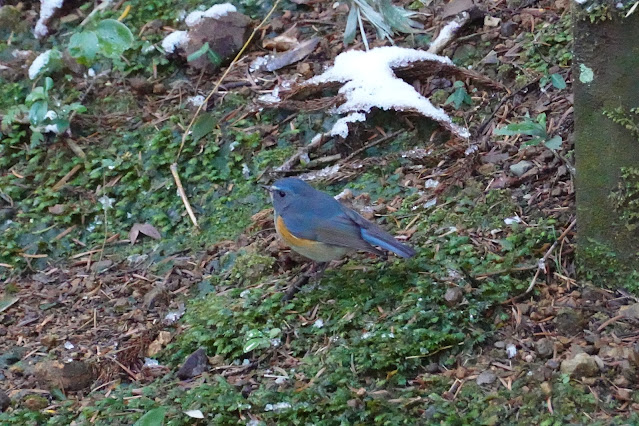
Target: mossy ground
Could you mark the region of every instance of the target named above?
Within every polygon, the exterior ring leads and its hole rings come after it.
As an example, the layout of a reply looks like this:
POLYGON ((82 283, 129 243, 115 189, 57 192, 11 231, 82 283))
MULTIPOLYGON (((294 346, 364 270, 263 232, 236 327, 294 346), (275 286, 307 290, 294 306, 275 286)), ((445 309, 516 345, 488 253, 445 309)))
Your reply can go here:
MULTIPOLYGON (((267 197, 257 184, 262 174, 282 164, 305 141, 328 128, 335 118, 322 114, 299 114, 292 118, 284 111, 258 111, 248 105, 255 96, 251 91, 230 91, 215 100, 212 131, 198 141, 188 138, 178 158, 183 132, 194 113, 185 102, 199 76, 185 74, 180 63, 169 62, 161 52, 147 49, 162 37, 160 32, 145 34, 120 61, 96 64, 96 71, 114 72, 83 99, 87 86, 84 76, 62 73, 50 95, 52 100, 68 103, 81 100, 88 110, 75 118, 73 141, 82 148, 82 156, 61 138, 50 137, 37 146, 29 145, 28 126, 16 123, 3 127, 0 156, 0 263, 13 266, 0 270, 8 292, 26 275, 52 265, 63 265, 76 253, 105 247, 100 256, 119 262, 134 254, 150 255, 143 271, 163 276, 177 264, 170 255, 181 252, 194 263, 223 240, 236 241, 202 268, 202 281, 189 291, 185 316, 171 330, 176 338, 158 357, 173 372, 191 352, 202 346, 222 367, 189 382, 179 382, 172 373, 146 383, 115 383, 80 400, 52 391, 49 410, 30 409, 19 405, 0 415, 1 424, 132 424, 151 410, 162 408, 165 425, 193 424, 183 411, 199 409, 207 416, 204 424, 541 424, 590 423, 589 412, 617 409, 617 401, 597 401, 587 385, 557 374, 550 379, 550 395, 543 392, 531 366, 510 390, 478 385, 473 377, 450 392, 459 380, 453 373, 461 364, 471 368, 511 317, 511 306, 502 303, 526 290, 539 258, 561 233, 562 222, 527 207, 519 189, 486 189, 489 178, 477 173, 437 194, 437 205, 424 207, 423 193, 404 183, 402 177, 451 161, 447 145, 435 145, 425 166, 398 154, 415 147, 423 148, 434 126, 420 125, 387 144, 366 150, 362 155, 379 160, 348 180, 348 188, 386 203, 398 197, 397 209, 387 214, 383 225, 394 233, 412 226, 410 242, 418 251, 416 258, 379 260, 357 253, 284 304, 282 292, 302 269, 300 261, 268 251, 273 229, 254 229, 253 215, 269 207, 267 197), (131 247, 104 243, 115 234, 125 237, 134 223, 151 223, 162 235, 160 242, 143 240, 131 247), (170 94, 159 96, 136 95, 129 85, 129 77, 151 78, 156 71, 170 94), (201 228, 197 233, 188 219, 169 168, 175 162, 201 228), (452 287, 462 289, 462 300, 445 304, 445 294, 452 287), (527 223, 505 224, 503 219, 519 215, 526 208, 527 223), (73 171, 64 185, 55 186, 73 171)), ((536 28, 541 43, 524 34, 525 65, 502 65, 486 72, 522 79, 529 73, 547 73, 550 66, 565 66, 569 61, 568 19, 563 16, 558 27, 536 28)), ((173 1, 125 2, 133 7, 125 22, 137 35, 147 23, 157 18, 166 25, 180 26, 173 1)), ((25 101, 34 84, 25 78, 1 80, 0 112, 25 101)), ((34 49, 35 41, 27 34, 18 34, 11 43, 0 41, 0 59, 16 46, 34 49)), ((455 61, 471 66, 487 53, 488 41, 455 61)), ((381 113, 374 119, 387 133, 403 128, 405 124, 381 113)), ((241 6, 252 16, 260 19, 268 4, 248 1, 241 6)), ((72 24, 66 24, 46 43, 63 46, 72 24)), ((344 181, 317 185, 335 194, 346 186, 344 181)), ((345 149, 327 143, 320 155, 345 149)), ((106 11, 104 17, 118 18, 119 12, 106 11)), ((190 1, 181 6, 188 10, 198 3, 190 1)))

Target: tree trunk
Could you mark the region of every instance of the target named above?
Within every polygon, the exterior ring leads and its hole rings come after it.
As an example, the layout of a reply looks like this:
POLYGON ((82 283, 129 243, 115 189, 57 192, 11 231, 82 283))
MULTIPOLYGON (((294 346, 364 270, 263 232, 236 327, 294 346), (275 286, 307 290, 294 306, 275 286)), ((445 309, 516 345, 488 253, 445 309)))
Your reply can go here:
POLYGON ((627 219, 630 214, 614 201, 624 183, 621 177, 623 168, 635 168, 639 172, 639 141, 637 135, 608 116, 610 111, 623 111, 631 117, 630 108, 639 107, 639 10, 627 19, 613 11, 613 19, 592 23, 587 12, 577 2, 573 2, 573 21, 574 47, 573 66, 575 126, 576 181, 578 241, 578 258, 583 277, 595 280, 598 285, 613 287, 629 285, 631 275, 639 269, 639 230, 633 230, 627 219))

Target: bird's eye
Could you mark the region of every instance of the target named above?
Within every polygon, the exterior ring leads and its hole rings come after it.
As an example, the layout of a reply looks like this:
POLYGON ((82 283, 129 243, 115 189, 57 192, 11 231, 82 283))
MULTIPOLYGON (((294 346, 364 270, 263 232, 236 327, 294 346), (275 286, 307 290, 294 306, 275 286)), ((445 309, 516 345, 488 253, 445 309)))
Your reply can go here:
POLYGON ((278 195, 282 198, 284 198, 286 195, 287 194, 283 191, 278 191, 278 195))

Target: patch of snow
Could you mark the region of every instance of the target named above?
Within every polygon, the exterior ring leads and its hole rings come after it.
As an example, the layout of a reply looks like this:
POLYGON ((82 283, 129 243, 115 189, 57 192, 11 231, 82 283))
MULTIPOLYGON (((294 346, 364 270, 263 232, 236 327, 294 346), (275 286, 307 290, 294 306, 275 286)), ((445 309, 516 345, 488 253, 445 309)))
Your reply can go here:
POLYGON ((46 125, 43 130, 44 133, 52 133, 59 134, 60 132, 57 124, 48 124, 50 125, 46 125))
POLYGON ((361 337, 363 340, 366 339, 370 338, 372 334, 369 332, 364 332, 361 337))
POLYGON ((279 338, 274 338, 270 340, 270 343, 272 347, 279 347, 281 344, 281 339, 279 338))
POLYGON ((437 201, 437 198, 432 198, 434 199, 431 199, 425 203, 424 203, 423 207, 427 209, 428 208, 430 208, 436 205, 437 201))
POLYGON ((513 344, 511 343, 506 346, 506 350, 508 358, 510 359, 516 356, 517 352, 516 346, 513 344))
POLYGON ((266 94, 259 97, 258 100, 265 103, 271 104, 275 104, 281 101, 280 97, 279 96, 279 87, 278 85, 270 94, 266 94))
POLYGON ((242 166, 242 172, 243 176, 247 179, 251 176, 251 172, 250 169, 246 163, 243 163, 242 166))
POLYGON ((144 367, 152 368, 159 367, 160 365, 158 361, 154 359, 145 357, 144 367))
POLYGON ((336 121, 331 130, 330 133, 331 136, 339 136, 343 138, 347 137, 349 132, 348 123, 365 121, 366 117, 363 113, 352 113, 336 121))
POLYGON ((104 195, 103 196, 98 199, 98 200, 102 205, 104 210, 108 210, 108 209, 112 208, 113 204, 115 201, 115 199, 113 198, 109 198, 108 196, 104 195))
POLYGON ((473 153, 478 151, 479 149, 480 148, 476 145, 470 145, 465 151, 465 155, 467 155, 467 156, 473 153))
POLYGON ((160 44, 166 53, 174 53, 176 48, 184 48, 187 44, 189 40, 188 33, 187 31, 174 31, 174 32, 165 37, 160 44))
POLYGON ((313 327, 318 328, 323 328, 324 326, 324 321, 320 318, 314 322, 313 327))
POLYGON ((271 404, 266 404, 265 408, 264 410, 268 412, 269 411, 274 411, 276 412, 285 410, 291 408, 291 404, 287 402, 279 402, 281 403, 271 404))
POLYGON ((30 79, 32 80, 36 78, 42 70, 42 69, 48 65, 50 58, 52 50, 47 50, 39 55, 32 63, 29 68, 28 73, 30 79))
POLYGON ((439 186, 439 182, 437 180, 431 179, 429 179, 424 182, 424 188, 429 189, 437 188, 439 186))
POLYGON ((184 314, 185 313, 185 309, 184 304, 180 304, 180 305, 177 311, 171 311, 167 313, 164 319, 166 322, 170 324, 175 322, 181 318, 184 314))
POLYGON ((507 218, 504 219, 504 223, 507 225, 511 225, 517 223, 521 223, 522 221, 520 217, 516 215, 515 216, 507 218))
POLYGON ((187 104, 190 104, 194 106, 198 107, 204 104, 206 98, 202 95, 195 95, 197 96, 192 96, 188 98, 187 99, 187 104))
POLYGON ((435 52, 440 51, 444 44, 448 43, 452 38, 455 32, 459 30, 462 26, 456 21, 451 21, 442 28, 435 40, 433 40, 429 46, 429 52, 435 52))
POLYGON ((264 67, 265 67, 268 62, 267 56, 262 56, 257 58, 253 61, 251 63, 249 66, 249 72, 253 73, 254 72, 264 67))
POLYGON ((46 24, 53 15, 58 8, 62 7, 62 5, 64 0, 41 0, 40 15, 38 20, 34 29, 34 35, 38 38, 42 38, 48 34, 49 30, 46 24))
POLYGON ((326 167, 317 171, 311 172, 298 176, 301 180, 311 181, 319 179, 324 179, 336 176, 340 169, 340 164, 334 164, 336 165, 326 167))
POLYGON ((215 5, 205 11, 196 11, 189 13, 185 20, 186 24, 190 27, 192 27, 198 24, 202 18, 207 17, 216 19, 224 16, 229 13, 237 11, 236 7, 229 3, 225 3, 223 4, 215 5))
POLYGON ((440 123, 444 123, 460 136, 466 138, 470 135, 467 129, 455 125, 443 109, 435 107, 430 101, 415 90, 413 86, 395 76, 392 68, 404 66, 417 61, 433 61, 452 66, 452 61, 445 57, 422 51, 394 46, 374 48, 368 51, 351 50, 336 56, 334 65, 322 74, 307 81, 304 85, 316 85, 334 82, 345 83, 338 92, 346 97, 346 101, 335 110, 340 114, 347 114, 357 112, 368 112, 373 108, 379 108, 385 110, 413 110, 440 123))
POLYGON ((202 419, 206 418, 204 416, 204 415, 201 410, 187 410, 189 411, 184 411, 184 414, 191 418, 202 419))
POLYGON ((64 344, 64 348, 68 350, 74 349, 75 347, 71 342, 67 341, 64 344))

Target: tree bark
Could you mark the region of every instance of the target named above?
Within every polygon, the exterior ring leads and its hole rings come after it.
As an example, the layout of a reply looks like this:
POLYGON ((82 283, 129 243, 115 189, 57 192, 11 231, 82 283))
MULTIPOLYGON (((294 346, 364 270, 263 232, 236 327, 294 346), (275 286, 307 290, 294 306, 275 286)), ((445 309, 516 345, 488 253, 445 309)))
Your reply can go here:
POLYGON ((619 187, 622 168, 627 167, 639 168, 639 141, 629 130, 605 116, 603 112, 621 108, 628 113, 632 107, 639 107, 639 11, 625 19, 615 11, 612 20, 591 22, 586 11, 577 2, 573 2, 573 33, 574 37, 573 80, 575 123, 576 186, 578 241, 578 259, 582 270, 588 278, 598 278, 596 284, 612 287, 626 285, 628 277, 639 269, 639 231, 630 231, 622 219, 622 212, 615 208, 611 196, 619 187))

